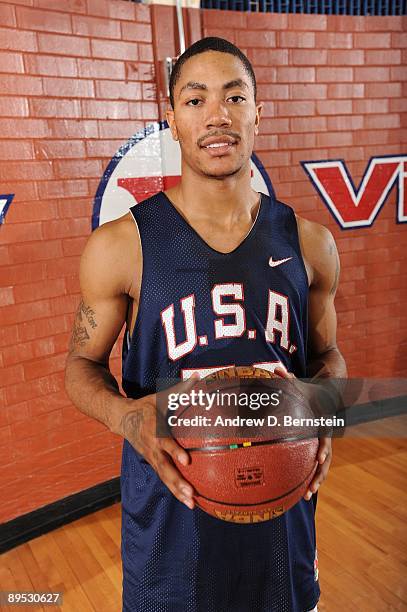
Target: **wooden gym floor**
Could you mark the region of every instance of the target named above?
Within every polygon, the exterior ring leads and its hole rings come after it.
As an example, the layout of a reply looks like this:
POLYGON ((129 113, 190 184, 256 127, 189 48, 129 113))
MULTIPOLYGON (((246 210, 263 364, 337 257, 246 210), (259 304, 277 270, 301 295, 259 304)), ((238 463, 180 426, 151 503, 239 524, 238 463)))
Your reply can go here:
MULTIPOLYGON (((348 438, 334 441, 334 458, 328 479, 320 490, 317 513, 317 533, 322 596, 318 607, 320 612, 381 612, 407 610, 407 548, 406 544, 407 496, 407 444, 405 438, 348 438)), ((64 600, 61 608, 30 606, 29 610, 62 610, 66 612, 117 612, 121 611, 120 505, 117 504, 35 539, 4 554, 0 567, 0 590, 64 591, 64 600)), ((21 610, 23 607, 12 606, 8 610, 21 610)))

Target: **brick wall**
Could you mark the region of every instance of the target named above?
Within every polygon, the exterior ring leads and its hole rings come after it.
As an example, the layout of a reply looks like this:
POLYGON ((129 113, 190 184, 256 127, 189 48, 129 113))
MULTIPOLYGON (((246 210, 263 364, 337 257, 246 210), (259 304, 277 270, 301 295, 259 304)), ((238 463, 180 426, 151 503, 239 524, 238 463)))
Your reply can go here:
MULTIPOLYGON (((72 406, 64 391, 63 372, 69 333, 78 300, 78 272, 79 258, 91 229, 92 202, 103 170, 119 146, 138 130, 157 118, 157 104, 150 91, 154 78, 150 7, 128 2, 97 0, 21 0, 10 2, 0 1, 0 194, 15 194, 4 224, 0 228, 0 368, 0 435, 1 489, 8 492, 2 502, 0 520, 8 520, 119 474, 121 440, 72 406)), ((119 373, 119 352, 116 346, 112 367, 119 373)))
POLYGON ((407 19, 398 17, 370 17, 249 14, 207 10, 203 15, 203 35, 225 35, 245 52, 253 63, 259 84, 259 99, 265 102, 262 124, 255 148, 270 176, 279 198, 293 205, 299 214, 324 224, 333 232, 341 255, 342 274, 336 301, 339 329, 339 342, 352 376, 405 376, 407 371, 406 266, 406 225, 396 223, 396 189, 392 192, 372 227, 344 231, 340 229, 300 165, 300 161, 344 158, 356 186, 358 185, 371 156, 406 154, 407 132, 406 67, 407 19))
MULTIPOLYGON (((1 486, 7 493, 0 511, 0 519, 5 521, 119 474, 121 440, 71 406, 63 388, 63 372, 69 333, 78 298, 77 272, 80 254, 89 233, 93 198, 104 168, 114 153, 133 133, 158 118, 156 83, 157 60, 174 51, 172 8, 152 7, 114 0, 0 0, 0 194, 16 194, 0 230, 0 368, 0 436, 1 486)), ((405 375, 407 364, 405 353, 406 321, 402 303, 405 299, 402 240, 406 226, 396 224, 394 192, 371 228, 340 231, 298 162, 315 159, 344 158, 357 185, 371 155, 401 154, 406 141, 403 88, 406 36, 401 18, 360 18, 311 16, 262 15, 191 10, 189 38, 196 40, 201 18, 203 34, 221 35, 239 44, 254 63, 259 83, 259 98, 265 101, 263 121, 255 149, 270 174, 279 198, 291 203, 300 214, 324 223, 332 229, 341 253, 343 272, 337 300, 340 344, 353 375, 405 375)), ((116 346, 112 362, 113 372, 120 372, 119 350, 116 346)))

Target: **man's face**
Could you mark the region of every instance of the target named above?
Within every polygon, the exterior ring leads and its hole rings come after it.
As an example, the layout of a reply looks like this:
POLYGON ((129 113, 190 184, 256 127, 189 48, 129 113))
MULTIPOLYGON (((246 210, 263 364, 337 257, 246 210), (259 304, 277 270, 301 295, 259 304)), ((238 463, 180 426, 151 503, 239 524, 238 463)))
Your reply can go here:
POLYGON ((182 67, 180 77, 174 88, 174 109, 167 111, 167 118, 173 137, 180 142, 183 162, 189 166, 191 170, 197 174, 220 179, 227 176, 235 175, 241 170, 247 168, 253 148, 254 138, 260 119, 261 105, 256 106, 252 82, 240 59, 228 53, 208 51, 188 59, 182 67))

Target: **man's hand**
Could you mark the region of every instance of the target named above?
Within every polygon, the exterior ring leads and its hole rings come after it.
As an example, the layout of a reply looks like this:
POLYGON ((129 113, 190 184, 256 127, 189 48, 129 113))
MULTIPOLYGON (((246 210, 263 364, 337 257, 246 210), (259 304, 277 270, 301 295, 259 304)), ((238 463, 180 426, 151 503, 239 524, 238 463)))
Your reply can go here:
MULTIPOLYGON (((317 492, 320 486, 327 476, 332 458, 332 441, 330 437, 321 437, 319 440, 319 446, 317 456, 318 466, 313 479, 310 484, 308 489, 304 496, 305 501, 309 501, 313 494, 317 492)), ((295 374, 288 372, 284 366, 277 366, 273 372, 282 378, 295 379, 295 374)), ((300 387, 306 384, 303 382, 300 387)), ((299 383, 301 381, 295 381, 299 383)))
POLYGON ((319 439, 319 445, 317 457, 318 462, 318 466, 313 479, 304 497, 305 500, 309 501, 313 494, 317 492, 320 486, 327 476, 332 458, 332 441, 330 437, 323 437, 319 439))
MULTIPOLYGON (((193 497, 194 489, 183 477, 174 464, 175 458, 183 465, 188 465, 190 458, 189 454, 168 433, 168 437, 157 437, 157 430, 163 431, 167 429, 165 418, 163 402, 158 400, 158 394, 152 394, 137 400, 132 400, 130 410, 125 412, 122 419, 119 432, 150 464, 163 482, 178 500, 185 504, 188 508, 193 509, 194 505, 193 497)), ((170 390, 179 393, 188 393, 200 377, 197 373, 186 381, 180 383, 170 390)), ((162 393, 165 398, 168 394, 169 390, 162 393)))

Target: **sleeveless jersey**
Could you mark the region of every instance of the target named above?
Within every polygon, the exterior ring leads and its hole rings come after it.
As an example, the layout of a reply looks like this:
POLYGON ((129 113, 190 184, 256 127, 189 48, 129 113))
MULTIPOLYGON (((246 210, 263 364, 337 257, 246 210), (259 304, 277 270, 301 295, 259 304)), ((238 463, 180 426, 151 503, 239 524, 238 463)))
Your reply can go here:
MULTIPOLYGON (((132 337, 127 330, 123 344, 123 388, 128 397, 138 398, 156 391, 156 381, 186 377, 196 370, 204 375, 216 369, 236 365, 257 365, 271 370, 279 361, 298 377, 306 377, 306 363, 308 280, 299 244, 297 225, 292 208, 262 193, 256 219, 250 231, 238 247, 226 254, 213 250, 187 222, 164 193, 160 193, 129 209, 139 230, 143 257, 142 279, 138 313, 132 337)), ((269 521, 245 525, 225 522, 196 508, 192 511, 174 497, 150 465, 128 442, 124 440, 121 473, 122 519, 123 608, 127 612, 300 612, 313 610, 319 598, 316 564, 315 525, 315 496, 308 502, 302 500, 283 515, 269 521)))

